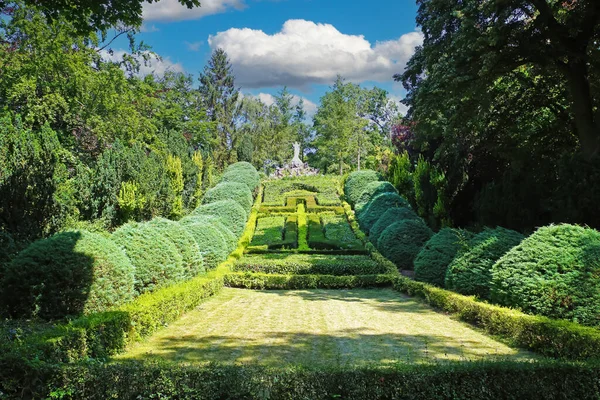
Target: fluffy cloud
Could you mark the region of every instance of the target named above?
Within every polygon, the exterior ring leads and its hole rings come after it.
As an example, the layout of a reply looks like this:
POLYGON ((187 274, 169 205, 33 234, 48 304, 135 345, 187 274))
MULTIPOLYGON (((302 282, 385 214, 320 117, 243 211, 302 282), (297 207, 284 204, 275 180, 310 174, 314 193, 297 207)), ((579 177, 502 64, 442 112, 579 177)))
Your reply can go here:
MULTIPOLYGON (((292 105, 295 106, 299 103, 300 99, 303 99, 304 103, 304 109, 308 117, 312 118, 312 117, 316 112, 318 107, 315 103, 311 101, 306 98, 295 95, 291 95, 293 96, 292 105)), ((245 95, 254 97, 258 99, 265 104, 269 106, 275 103, 275 97, 270 94, 262 92, 256 95, 245 95)))
MULTIPOLYGON (((168 58, 158 59, 152 56, 146 63, 142 58, 140 61, 140 69, 137 75, 141 77, 152 74, 159 77, 163 76, 167 71, 178 72, 184 72, 184 69, 182 65, 178 63, 174 63, 168 58)), ((113 51, 112 54, 106 50, 101 50, 100 53, 102 58, 107 61, 119 62, 123 60, 124 55, 128 54, 125 50, 119 50, 113 51)))
POLYGON ((188 49, 188 50, 196 52, 199 51, 200 47, 204 44, 203 43, 202 41, 192 42, 188 42, 186 41, 185 43, 188 49))
POLYGON ((199 19, 205 16, 225 12, 230 9, 242 10, 246 7, 243 0, 202 0, 201 7, 197 7, 190 9, 183 5, 177 0, 161 0, 157 2, 149 4, 147 3, 143 5, 143 15, 144 21, 161 21, 165 22, 174 21, 199 19))
POLYGON ((422 33, 417 31, 405 34, 395 40, 378 42, 373 45, 362 36, 343 34, 330 24, 320 24, 304 20, 287 20, 279 33, 269 35, 260 30, 234 28, 210 36, 208 42, 212 49, 223 48, 229 56, 235 69, 236 81, 244 87, 253 88, 284 85, 300 88, 312 83, 330 84, 338 74, 353 82, 370 81, 390 81, 394 73, 402 72, 406 63, 414 53, 415 47, 421 44, 423 39, 422 33))

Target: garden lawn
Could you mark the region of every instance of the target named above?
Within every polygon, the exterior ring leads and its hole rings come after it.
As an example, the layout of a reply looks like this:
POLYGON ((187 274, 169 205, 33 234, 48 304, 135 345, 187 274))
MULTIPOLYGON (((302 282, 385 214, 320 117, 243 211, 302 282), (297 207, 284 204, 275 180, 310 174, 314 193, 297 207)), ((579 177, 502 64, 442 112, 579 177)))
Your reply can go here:
POLYGON ((218 295, 145 341, 136 344, 117 359, 160 360, 196 363, 218 362, 227 363, 256 363, 273 366, 296 364, 316 366, 384 365, 396 362, 422 362, 442 360, 476 360, 484 358, 530 359, 535 357, 527 352, 511 348, 445 315, 434 311, 425 305, 389 289, 375 290, 311 290, 289 291, 256 291, 226 288, 218 295))

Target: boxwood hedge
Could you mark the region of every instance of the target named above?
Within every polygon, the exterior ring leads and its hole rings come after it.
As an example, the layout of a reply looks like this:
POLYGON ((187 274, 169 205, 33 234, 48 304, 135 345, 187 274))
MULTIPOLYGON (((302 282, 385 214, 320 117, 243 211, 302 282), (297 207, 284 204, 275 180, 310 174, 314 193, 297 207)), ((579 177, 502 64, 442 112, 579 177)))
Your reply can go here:
POLYGON ((204 259, 206 269, 212 269, 216 268, 218 264, 226 259, 229 253, 228 245, 220 230, 211 223, 205 220, 200 220, 195 217, 187 217, 179 221, 190 233, 194 238, 204 259))
POLYGON ((85 231, 60 232, 49 238, 36 241, 20 253, 7 265, 4 278, 0 284, 1 299, 11 316, 26 318, 37 317, 45 319, 59 319, 64 317, 103 311, 111 307, 130 301, 134 295, 134 267, 121 249, 109 239, 99 234, 85 231))
POLYGON ((344 192, 347 200, 353 207, 356 203, 356 202, 368 183, 374 181, 380 181, 380 176, 376 171, 370 170, 362 170, 353 172, 347 177, 344 186, 344 192))
POLYGON ((519 233, 505 228, 498 227, 494 229, 488 228, 474 237, 468 244, 468 248, 462 253, 453 259, 447 269, 445 281, 445 287, 456 292, 467 295, 475 295, 482 299, 489 299, 491 279, 491 270, 494 263, 507 252, 523 240, 523 236, 519 233))
POLYGON ((463 230, 447 228, 443 228, 437 233, 426 243, 418 254, 414 261, 414 278, 419 281, 430 283, 436 286, 443 287, 447 268, 459 251, 467 246, 467 242, 474 236, 471 232, 463 230))
POLYGON ((600 327, 600 232, 592 229, 573 225, 564 224, 541 228, 497 261, 492 268, 492 281, 491 300, 504 305, 520 308, 526 312, 539 314, 554 318, 566 319, 583 324, 600 327))
POLYGON ((369 203, 371 199, 380 194, 385 193, 398 193, 396 189, 390 182, 384 181, 372 181, 367 184, 362 192, 358 198, 355 205, 355 210, 359 212, 369 203))
POLYGON ((185 279, 185 271, 182 256, 174 243, 147 223, 130 222, 120 227, 111 235, 111 239, 124 250, 135 268, 135 289, 138 294, 154 290, 159 287, 174 283, 185 279))
POLYGON ((233 200, 222 200, 202 205, 196 208, 190 215, 211 215, 216 217, 238 237, 241 236, 246 224, 247 216, 246 212, 239 203, 233 200))
POLYGON ((371 228, 383 214, 391 208, 397 208, 401 207, 410 208, 408 201, 396 193, 382 193, 373 198, 357 215, 357 219, 362 229, 368 234, 369 234, 371 228))
POLYGON ((413 270, 413 261, 425 243, 430 239, 433 234, 430 228, 426 225, 422 219, 407 219, 392 224, 383 231, 378 241, 377 249, 387 258, 393 262, 401 270, 413 270))
POLYGON ((383 213, 381 217, 375 222, 369 231, 369 240, 375 245, 376 245, 381 234, 388 226, 396 222, 408 219, 419 219, 420 217, 411 209, 404 207, 395 207, 389 209, 383 213))
POLYGON ((203 204, 209 204, 218 201, 231 199, 239 203, 245 211, 247 216, 249 214, 253 204, 253 200, 251 192, 247 185, 237 182, 223 182, 208 190, 203 197, 203 204))

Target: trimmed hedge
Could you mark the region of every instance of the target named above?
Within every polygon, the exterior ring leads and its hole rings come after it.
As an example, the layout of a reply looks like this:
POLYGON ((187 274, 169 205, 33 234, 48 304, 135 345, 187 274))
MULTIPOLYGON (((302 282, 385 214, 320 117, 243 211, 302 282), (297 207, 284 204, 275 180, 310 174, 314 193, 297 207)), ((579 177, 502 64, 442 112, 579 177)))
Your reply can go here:
POLYGON ((491 297, 492 301, 509 306, 518 307, 526 312, 574 321, 586 325, 600 327, 600 232, 589 228, 565 224, 541 228, 507 253, 492 266, 492 282, 491 297))
POLYGON ((212 225, 219 230, 226 243, 227 247, 227 252, 228 254, 236 248, 238 240, 237 236, 228 228, 222 222, 218 217, 211 215, 195 215, 183 218, 187 220, 192 220, 196 223, 208 223, 212 225))
POLYGON ((209 222, 205 220, 198 220, 197 217, 187 217, 179 221, 194 238, 203 256, 206 269, 214 269, 218 264, 226 259, 229 252, 228 244, 219 229, 209 222))
POLYGON ((494 229, 488 228, 471 239, 466 250, 454 258, 448 267, 445 280, 445 287, 456 292, 467 295, 475 295, 482 299, 489 299, 491 282, 492 277, 491 272, 493 264, 501 257, 512 248, 517 245, 523 240, 524 236, 517 232, 504 228, 498 227, 494 229))
POLYGON ((388 270, 367 256, 353 255, 332 255, 314 254, 310 255, 298 254, 272 253, 274 254, 256 255, 247 255, 232 266, 233 271, 270 273, 273 274, 298 274, 305 275, 310 274, 339 275, 353 275, 386 274, 388 270))
POLYGON ((353 207, 358 199, 368 183, 374 181, 380 181, 380 176, 376 171, 370 170, 363 170, 350 173, 346 179, 344 185, 344 192, 347 200, 353 207))
POLYGON ((359 212, 369 203, 371 199, 382 193, 394 193, 398 194, 398 192, 394 186, 390 182, 384 181, 372 181, 367 184, 355 203, 355 210, 359 212))
POLYGON ((384 287, 391 286, 393 281, 394 275, 348 275, 344 276, 324 275, 287 275, 241 272, 239 273, 229 273, 224 276, 225 285, 230 287, 241 288, 265 290, 286 290, 315 289, 319 288, 328 289, 359 288, 368 287, 384 287))
POLYGON ((232 171, 243 170, 247 170, 257 172, 256 168, 250 163, 245 161, 241 161, 229 165, 225 170, 227 172, 232 171))
POLYGON ((368 234, 369 234, 372 227, 385 212, 392 208, 411 208, 407 200, 395 193, 383 193, 375 197, 363 208, 361 212, 357 213, 357 219, 362 229, 368 234))
POLYGON ((234 182, 241 183, 247 186, 250 191, 254 191, 260 183, 260 177, 256 170, 253 170, 239 169, 227 170, 222 176, 220 182, 234 182))
POLYGON ((10 315, 14 317, 29 318, 58 319, 69 316, 99 312, 132 300, 134 293, 134 267, 122 250, 109 239, 99 234, 85 231, 60 232, 49 238, 36 241, 20 253, 7 265, 4 278, 0 284, 1 299, 10 315))
POLYGON ((466 248, 467 242, 474 236, 471 232, 463 230, 447 228, 443 228, 437 233, 426 243, 418 254, 414 261, 414 277, 417 281, 421 281, 441 287, 444 287, 446 272, 449 265, 460 250, 466 248))
POLYGON ((124 250, 134 267, 135 283, 135 291, 139 294, 154 290, 159 287, 175 283, 185 279, 185 271, 182 256, 173 242, 165 238, 149 224, 145 223, 130 222, 120 227, 111 235, 111 239, 124 250))
POLYGON ((247 185, 237 182, 223 182, 208 190, 203 197, 203 204, 208 204, 223 200, 227 200, 230 199, 235 201, 242 206, 246 213, 248 215, 252 207, 253 201, 252 194, 247 185))
POLYGON ((369 231, 369 241, 375 245, 376 245, 382 232, 390 225, 396 222, 409 219, 421 219, 412 209, 405 207, 395 207, 389 209, 383 213, 381 217, 375 222, 369 231))
POLYGON ((238 237, 241 235, 245 228, 247 218, 247 214, 243 207, 237 202, 233 200, 222 200, 202 205, 196 208, 191 214, 192 216, 199 215, 211 215, 216 217, 229 229, 238 237))
POLYGON ((184 278, 189 279, 199 274, 205 273, 204 261, 199 248, 194 238, 180 223, 163 218, 156 218, 147 223, 161 235, 171 241, 176 247, 182 257, 184 272, 184 278))
POLYGON ((387 258, 395 264, 399 270, 413 270, 413 261, 423 246, 431 237, 433 233, 429 227, 420 219, 409 219, 394 223, 385 229, 380 236, 377 247, 381 254, 387 258))

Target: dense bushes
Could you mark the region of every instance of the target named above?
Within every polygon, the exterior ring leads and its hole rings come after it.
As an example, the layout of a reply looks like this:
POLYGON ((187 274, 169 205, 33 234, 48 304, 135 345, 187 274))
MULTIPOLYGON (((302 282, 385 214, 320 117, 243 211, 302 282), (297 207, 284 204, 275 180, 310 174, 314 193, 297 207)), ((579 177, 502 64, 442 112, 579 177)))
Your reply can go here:
POLYGON ((208 190, 203 199, 203 204, 209 204, 218 201, 232 199, 242 206, 245 211, 247 216, 249 214, 252 207, 253 201, 252 195, 247 185, 237 182, 223 182, 208 190))
POLYGON ((600 326, 600 232, 587 228, 567 224, 540 228, 533 234, 498 260, 492 269, 492 282, 491 299, 495 302, 509 306, 518 307, 525 311, 550 317, 566 319, 592 326, 600 326))
POLYGON ((300 274, 351 275, 384 274, 389 272, 385 267, 367 256, 354 255, 350 256, 346 255, 337 255, 333 256, 320 254, 312 254, 310 255, 298 254, 273 253, 275 254, 257 255, 247 255, 242 259, 236 262, 232 267, 232 271, 257 272, 279 274, 300 274))
POLYGON ((415 280, 426 282, 440 287, 444 287, 446 272, 449 265, 453 260, 459 251, 467 246, 467 241, 472 238, 473 234, 467 231, 448 228, 443 228, 426 243, 418 254, 414 261, 415 280))
POLYGON ((0 287, 1 299, 5 303, 10 314, 15 317, 54 319, 102 311, 131 300, 134 294, 134 270, 132 264, 119 247, 102 235, 83 231, 62 232, 49 238, 35 242, 15 257, 8 266, 0 287))
POLYGON ((410 208, 409 203, 402 197, 395 193, 383 193, 375 197, 358 213, 357 218, 362 229, 368 234, 371 228, 384 213, 391 208, 398 208, 402 207, 406 208, 410 208))
POLYGON ((369 240, 375 245, 377 245, 378 240, 382 232, 390 225, 396 222, 408 219, 419 219, 416 213, 411 209, 404 207, 395 207, 389 209, 382 214, 379 218, 373 225, 369 231, 369 240))
POLYGON ((361 193, 356 202, 355 206, 355 210, 359 212, 367 205, 370 200, 380 194, 385 193, 398 193, 392 184, 386 181, 372 181, 367 184, 364 189, 361 193))
POLYGON ((195 223, 199 223, 210 224, 220 232, 222 236, 225 241, 227 247, 228 253, 234 249, 237 245, 238 240, 236 235, 234 235, 232 231, 223 224, 220 219, 213 215, 194 215, 186 217, 180 221, 183 224, 195 223))
POLYGON ((503 228, 498 227, 494 229, 486 229, 469 241, 467 249, 455 258, 448 267, 445 280, 445 287, 462 294, 471 295, 475 295, 483 299, 489 299, 491 279, 491 270, 494 263, 507 252, 522 241, 524 236, 517 232, 503 228))
POLYGON ((216 217, 238 237, 242 234, 246 224, 247 216, 246 212, 237 201, 230 200, 222 200, 199 206, 192 213, 192 215, 212 215, 216 217))
POLYGON ((356 202, 368 183, 380 180, 379 174, 372 170, 362 170, 360 171, 352 172, 347 178, 344 185, 344 191, 347 202, 353 206, 357 203, 356 202))
POLYGON ((251 170, 242 168, 235 168, 233 169, 229 169, 225 171, 221 178, 221 182, 236 182, 245 184, 253 192, 260 183, 260 177, 257 171, 254 169, 251 170))
POLYGON ((312 289, 322 288, 325 289, 334 289, 368 287, 384 287, 391 286, 394 276, 392 275, 375 274, 367 275, 347 275, 343 276, 329 275, 314 275, 310 274, 302 275, 252 273, 246 272, 244 273, 229 273, 224 276, 225 285, 230 287, 265 290, 289 290, 312 289))
POLYGON ((228 249, 229 247, 222 233, 212 224, 210 222, 199 220, 196 218, 185 217, 180 222, 190 233, 194 238, 204 258, 205 265, 207 269, 214 269, 221 261, 225 260, 229 252, 228 249))
POLYGON ((377 248, 383 255, 396 264, 399 270, 409 270, 413 270, 413 261, 423 246, 431 237, 433 233, 421 219, 407 219, 392 224, 383 231, 379 238, 377 248))

